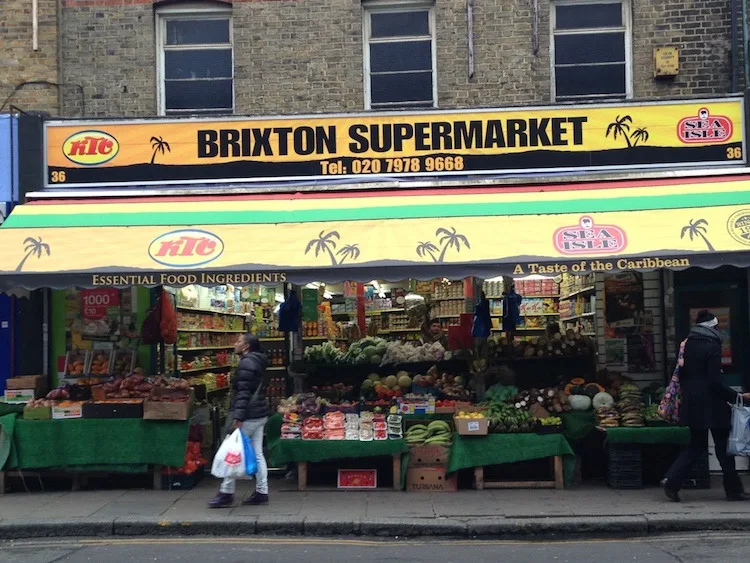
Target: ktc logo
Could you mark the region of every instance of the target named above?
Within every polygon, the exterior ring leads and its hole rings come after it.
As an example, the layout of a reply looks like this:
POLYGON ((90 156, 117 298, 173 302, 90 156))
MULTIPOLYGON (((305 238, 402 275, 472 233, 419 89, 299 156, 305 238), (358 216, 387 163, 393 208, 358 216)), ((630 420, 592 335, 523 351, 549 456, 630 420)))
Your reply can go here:
POLYGON ((215 260, 223 253, 224 243, 219 237, 207 231, 190 229, 183 229, 164 234, 155 239, 149 246, 149 255, 157 263, 171 267, 193 267, 203 265, 215 260))
POLYGON ((67 159, 77 164, 87 166, 95 166, 103 164, 113 159, 119 151, 119 143, 115 137, 105 132, 96 130, 89 130, 76 133, 68 137, 63 144, 63 153, 67 159))
POLYGON ((677 129, 677 134, 680 140, 684 143, 722 143, 728 141, 731 137, 733 133, 733 124, 731 120, 724 116, 715 116, 710 114, 708 108, 701 108, 696 116, 683 118, 678 124, 677 129))
POLYGON ((556 249, 563 254, 570 255, 609 254, 621 252, 627 245, 627 238, 625 232, 619 227, 612 225, 596 225, 590 216, 582 216, 578 225, 559 228, 554 232, 553 242, 556 249))

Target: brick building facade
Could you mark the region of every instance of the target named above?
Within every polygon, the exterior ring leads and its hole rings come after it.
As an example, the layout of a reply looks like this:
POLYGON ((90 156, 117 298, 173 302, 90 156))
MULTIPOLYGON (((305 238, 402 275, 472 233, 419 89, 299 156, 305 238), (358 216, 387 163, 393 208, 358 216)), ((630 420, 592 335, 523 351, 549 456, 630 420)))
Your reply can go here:
POLYGON ((55 0, 40 0, 40 51, 29 49, 30 20, 27 3, 11 0, 10 21, 0 36, 11 47, 2 54, 13 71, 0 79, 6 92, 22 81, 43 80, 62 83, 58 109, 56 87, 24 87, 12 102, 72 117, 149 116, 169 113, 171 103, 185 114, 192 104, 184 99, 191 87, 197 99, 225 99, 218 113, 271 114, 356 111, 397 107, 489 107, 625 97, 637 99, 723 94, 732 91, 731 0, 646 1, 626 0, 473 0, 473 18, 468 18, 466 0, 382 2, 378 0, 302 0, 189 2, 148 0, 61 0, 59 7, 59 73, 54 66, 57 57, 55 0), (670 79, 653 79, 653 48, 665 46, 679 47, 679 75, 670 79), (179 52, 181 42, 194 40, 189 23, 171 26, 174 21, 195 22, 195 29, 213 29, 222 44, 211 45, 212 55, 200 55, 205 45, 179 52), (472 19, 474 64, 470 72, 468 19, 472 19), (229 32, 219 30, 215 18, 226 19, 229 32), (226 77, 207 77, 223 68, 226 77), (415 14, 426 13, 424 23, 415 14))
POLYGON ((56 0, 38 0, 36 46, 34 42, 34 15, 32 11, 32 3, 28 0, 4 0, 0 6, 0 105, 5 104, 0 109, 0 113, 9 111, 11 105, 26 111, 32 110, 48 112, 53 115, 59 115, 58 36, 58 4, 56 0))

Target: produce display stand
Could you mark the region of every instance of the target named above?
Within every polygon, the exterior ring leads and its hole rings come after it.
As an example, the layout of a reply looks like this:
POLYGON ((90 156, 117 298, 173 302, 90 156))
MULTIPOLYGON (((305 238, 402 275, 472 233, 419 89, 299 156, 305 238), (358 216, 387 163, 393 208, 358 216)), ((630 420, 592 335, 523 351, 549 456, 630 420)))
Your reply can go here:
POLYGON ((409 451, 405 440, 361 441, 305 440, 285 440, 280 438, 280 432, 282 417, 277 414, 270 418, 266 429, 269 454, 269 462, 271 466, 281 466, 288 463, 296 463, 298 470, 298 490, 303 491, 307 489, 307 476, 309 463, 321 462, 330 460, 387 456, 392 456, 393 484, 393 490, 402 490, 402 455, 409 451))
POLYGON ((606 434, 606 439, 608 444, 674 444, 683 445, 689 443, 690 433, 688 427, 670 426, 657 426, 651 427, 648 426, 644 427, 632 427, 634 428, 621 427, 609 428, 597 427, 598 430, 606 434))
POLYGON ((455 434, 447 470, 450 475, 461 469, 474 469, 476 490, 488 488, 548 488, 563 489, 565 485, 570 483, 575 465, 574 453, 564 436, 560 433, 543 435, 533 434, 504 434, 496 433, 481 437, 468 437, 455 434), (554 479, 549 481, 495 481, 489 482, 484 480, 484 467, 494 465, 498 465, 546 458, 552 459, 554 479))
POLYGON ((17 417, 13 422, 12 445, 8 458, 0 474, 0 488, 8 472, 28 474, 27 470, 73 474, 75 486, 81 476, 92 473, 122 472, 131 473, 152 472, 154 479, 154 488, 161 488, 161 466, 178 467, 183 465, 188 439, 189 421, 151 421, 140 419, 107 419, 25 420, 17 417))
MULTIPOLYGON (((643 487, 643 474, 645 468, 642 449, 644 445, 683 445, 688 443, 690 438, 689 428, 672 426, 619 427, 607 428, 598 426, 597 429, 605 435, 605 444, 607 455, 607 482, 610 487, 616 489, 637 489, 643 487)), ((698 465, 688 479, 696 488, 705 488, 709 486, 708 479, 708 464, 706 459, 706 463, 698 465)))

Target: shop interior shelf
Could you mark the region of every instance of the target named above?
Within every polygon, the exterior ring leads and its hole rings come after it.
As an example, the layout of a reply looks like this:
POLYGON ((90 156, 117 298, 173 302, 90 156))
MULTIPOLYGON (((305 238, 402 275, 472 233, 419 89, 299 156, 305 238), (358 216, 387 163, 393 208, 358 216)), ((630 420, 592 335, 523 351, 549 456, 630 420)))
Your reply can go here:
MULTIPOLYGON (((538 295, 527 295, 525 294, 521 296, 525 299, 543 299, 541 298, 550 299, 556 299, 560 298, 560 294, 538 295)), ((489 299, 503 299, 503 295, 492 295, 490 296, 485 296, 489 299)))
POLYGON ((207 332, 229 334, 238 334, 246 332, 241 330, 231 330, 219 329, 197 328, 177 328, 178 332, 207 332))
POLYGON ((271 366, 265 369, 268 371, 286 371, 287 367, 285 366, 271 366))
POLYGON ((212 366, 197 368, 186 370, 178 370, 182 374, 189 373, 193 373, 206 371, 210 371, 218 369, 228 369, 232 367, 231 365, 220 365, 216 366, 212 366))
POLYGON ((566 300, 571 298, 577 295, 591 292, 595 292, 596 289, 595 286, 588 286, 583 288, 582 288, 560 296, 560 300, 566 300))
MULTIPOLYGON (((377 310, 365 311, 366 315, 376 315, 380 314, 399 313, 405 314, 407 312, 403 309, 397 308, 393 308, 391 309, 377 310)), ((353 313, 351 314, 355 314, 357 313, 353 313)))
POLYGON ((175 306, 176 310, 190 312, 210 314, 218 314, 222 315, 233 316, 245 317, 248 315, 244 313, 238 313, 218 311, 210 309, 206 309, 198 308, 183 306, 175 306))
POLYGON ((463 313, 458 313, 460 314, 450 315, 437 315, 432 318, 438 319, 451 318, 459 318, 463 313))
POLYGON ((570 321, 582 318, 590 317, 595 316, 596 312, 586 312, 588 313, 584 313, 561 319, 563 322, 570 321))
POLYGON ((439 297, 433 298, 433 301, 454 301, 452 300, 461 301, 468 299, 464 296, 457 296, 455 297, 439 297))
POLYGON ((285 339, 282 337, 259 337, 260 342, 283 342, 285 339))
POLYGON ((178 352, 189 351, 217 350, 233 349, 235 345, 231 344, 232 345, 216 346, 212 346, 190 347, 178 347, 178 352))
MULTIPOLYGON (((522 314, 518 316, 525 317, 558 316, 560 316, 560 314, 556 312, 550 312, 546 313, 532 313, 522 314)), ((496 318, 500 318, 504 316, 501 314, 492 314, 489 316, 496 318)))

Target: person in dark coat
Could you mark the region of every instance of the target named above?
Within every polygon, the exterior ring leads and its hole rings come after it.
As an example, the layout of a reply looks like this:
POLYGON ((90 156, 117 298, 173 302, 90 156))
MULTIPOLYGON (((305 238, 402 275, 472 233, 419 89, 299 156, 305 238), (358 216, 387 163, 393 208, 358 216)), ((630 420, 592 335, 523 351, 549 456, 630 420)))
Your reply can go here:
MULTIPOLYGON (((681 399, 679 415, 681 424, 690 428, 690 442, 671 466, 662 482, 667 497, 676 502, 680 501, 678 493, 686 477, 696 462, 708 453, 708 430, 712 433, 717 458, 722 468, 724 489, 728 500, 750 500, 744 493, 742 484, 735 467, 734 457, 726 455, 731 421, 729 404, 736 401, 738 392, 726 387, 722 381, 721 359, 722 335, 717 331, 718 321, 714 315, 705 309, 697 314, 696 325, 689 333, 684 351, 684 363, 679 372, 681 399)), ((744 393, 743 399, 750 400, 750 393, 744 393)))
MULTIPOLYGON (((232 428, 240 428, 244 434, 250 438, 257 458, 256 491, 242 503, 246 505, 259 505, 268 503, 268 472, 263 450, 264 428, 270 414, 266 394, 265 371, 268 364, 268 356, 261 350, 259 338, 251 334, 241 334, 235 344, 235 353, 242 357, 231 381, 232 400, 228 416, 233 417, 232 428)), ((233 506, 236 487, 235 479, 225 478, 222 483, 219 492, 209 504, 209 508, 224 508, 233 506)))

